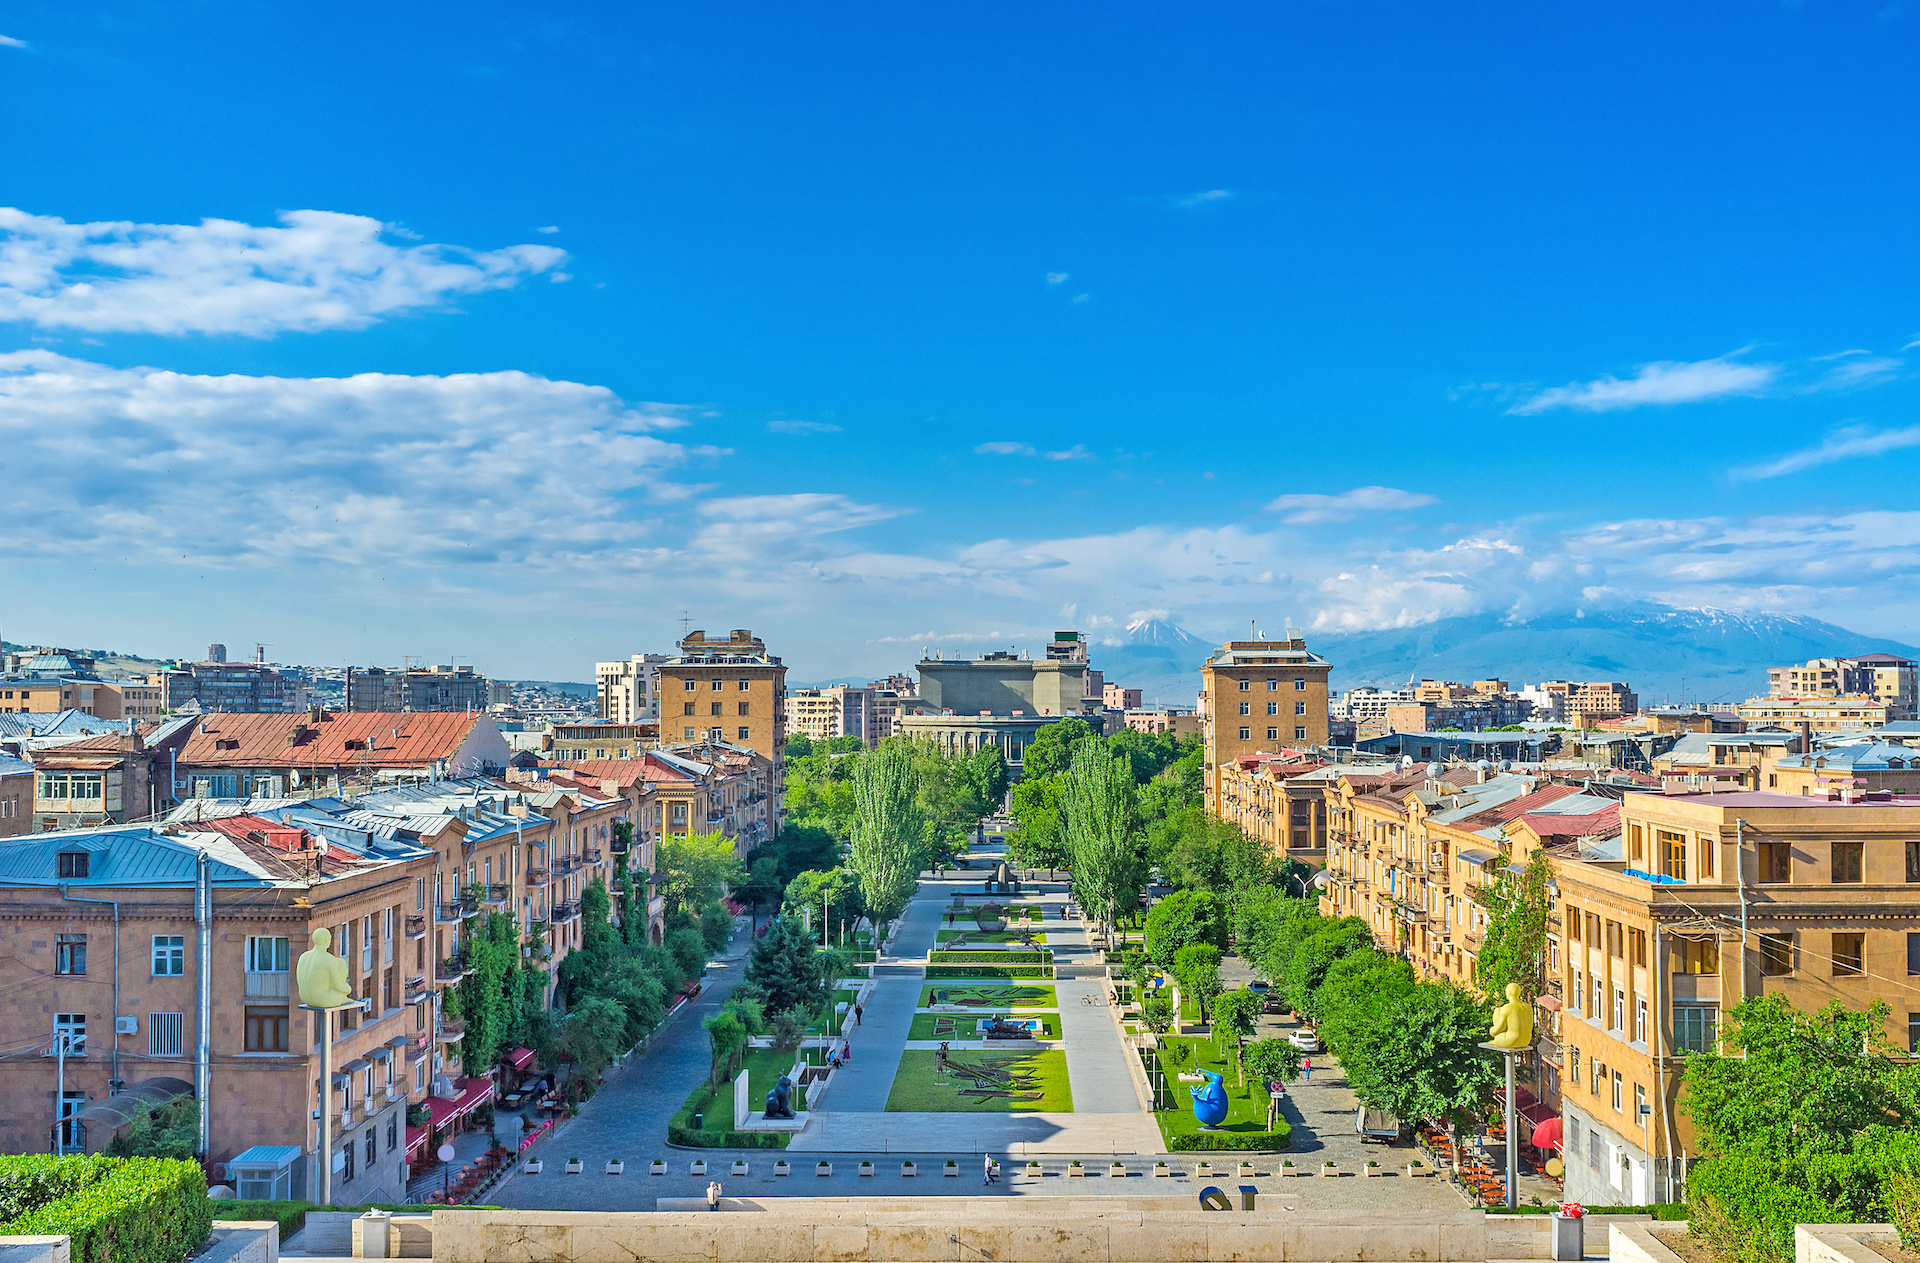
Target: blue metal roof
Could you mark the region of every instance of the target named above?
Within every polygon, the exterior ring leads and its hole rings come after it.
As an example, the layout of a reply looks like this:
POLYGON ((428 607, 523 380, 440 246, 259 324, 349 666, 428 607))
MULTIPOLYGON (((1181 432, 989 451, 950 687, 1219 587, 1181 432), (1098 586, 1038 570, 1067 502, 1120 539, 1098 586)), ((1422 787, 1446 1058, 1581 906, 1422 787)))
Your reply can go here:
POLYGON ((227 1160, 226 1165, 229 1169, 242 1166, 271 1166, 277 1168, 289 1165, 303 1152, 298 1146, 281 1146, 255 1145, 227 1160))
POLYGON ((222 886, 271 886, 275 880, 248 863, 242 853, 223 835, 209 833, 170 838, 147 826, 110 826, 101 829, 32 834, 0 841, 0 885, 26 886, 129 887, 171 887, 192 884, 196 878, 197 854, 204 849, 212 859, 211 881, 222 886), (57 854, 82 850, 92 855, 87 878, 59 878, 57 854))

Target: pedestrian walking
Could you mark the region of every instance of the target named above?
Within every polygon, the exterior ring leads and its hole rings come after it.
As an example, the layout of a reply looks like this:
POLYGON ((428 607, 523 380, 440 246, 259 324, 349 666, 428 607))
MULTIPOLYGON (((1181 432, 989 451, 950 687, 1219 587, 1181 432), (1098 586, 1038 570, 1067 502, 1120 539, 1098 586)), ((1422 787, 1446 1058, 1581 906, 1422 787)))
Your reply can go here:
POLYGON ((709 1183, 706 1190, 706 1199, 710 1211, 717 1211, 722 1189, 720 1183, 716 1180, 709 1183))
POLYGON ((855 1015, 855 1024, 857 1028, 863 1020, 863 1014, 864 1012, 863 1005, 856 1003, 854 1011, 855 1015))
POLYGON ((1302 1067, 1302 1074, 1303 1080, 1310 1080, 1312 1071, 1312 1062, 1310 1057, 1303 1058, 1302 1067))
POLYGON ((983 1185, 990 1186, 994 1184, 994 1164, 990 1154, 985 1154, 983 1158, 983 1185))

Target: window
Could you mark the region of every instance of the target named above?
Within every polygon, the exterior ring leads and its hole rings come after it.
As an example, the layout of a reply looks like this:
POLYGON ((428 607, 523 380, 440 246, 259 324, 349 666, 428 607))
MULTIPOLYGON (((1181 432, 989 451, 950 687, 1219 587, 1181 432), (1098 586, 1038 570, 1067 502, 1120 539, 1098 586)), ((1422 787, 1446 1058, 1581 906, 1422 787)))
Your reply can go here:
POLYGON ((1646 1102, 1646 1093, 1643 1085, 1635 1084, 1634 1089, 1634 1097, 1636 1108, 1636 1117, 1640 1119, 1643 1127, 1649 1111, 1646 1102))
POLYGON ((1761 973, 1766 976, 1787 976, 1793 974, 1793 947, 1791 933, 1764 934, 1760 934, 1761 973))
POLYGON ((722 691, 724 687, 724 681, 718 678, 714 678, 710 683, 711 691, 722 691))
POLYGON ((341 1178, 343 1183, 351 1182, 354 1178, 356 1166, 356 1151, 350 1135, 342 1148, 343 1165, 341 1178))
POLYGON ((740 678, 737 682, 738 691, 743 692, 750 691, 752 681, 747 678, 740 678))
POLYGON ((65 1040, 68 1055, 84 1055, 86 1051, 87 1019, 85 1013, 75 1014, 55 1014, 54 1025, 54 1036, 56 1041, 65 1040))
POLYGON ((1568 1074, 1569 1080, 1577 1085, 1580 1081, 1580 1051, 1578 1047, 1573 1045, 1568 1045, 1566 1049, 1568 1074))
POLYGON ((737 730, 737 738, 741 741, 747 741, 751 739, 751 728, 748 726, 740 726, 737 730))
POLYGON ((1592 981, 1592 1009, 1589 1016, 1598 1022, 1605 1017, 1604 984, 1602 977, 1595 976, 1592 981))
POLYGON ((1243 716, 1251 715, 1250 703, 1244 701, 1239 703, 1238 713, 1243 716))
POLYGON ((1265 713, 1271 716, 1278 715, 1279 709, 1277 702, 1269 702, 1265 713))
POLYGON ((184 1013, 150 1013, 148 1019, 149 1055, 159 1057, 180 1057, 183 1051, 184 1013))
MULTIPOLYGON (((86 1126, 84 1122, 74 1121, 63 1121, 60 1125, 60 1144, 62 1151, 79 1151, 85 1148, 86 1126)), ((83 1091, 65 1091, 60 1102, 60 1119, 67 1120, 84 1108, 87 1102, 87 1093, 83 1091)))
POLYGON ((1666 830, 1655 830, 1661 861, 1661 875, 1684 881, 1686 876, 1685 861, 1685 839, 1683 834, 1666 830))
POLYGON ((1835 933, 1832 937, 1833 965, 1832 974, 1836 977, 1864 975, 1864 933, 1849 933, 1835 933))
POLYGON ((1298 701, 1295 703, 1294 714, 1297 716, 1303 716, 1307 713, 1306 708, 1306 703, 1303 701, 1298 701))
POLYGON ((1709 1052, 1714 1050, 1718 1010, 1715 1005, 1678 1003, 1673 1006, 1673 1039, 1675 1052, 1709 1052))
POLYGON ((1920 882, 1920 840, 1908 840, 1905 844, 1905 881, 1910 882, 1920 882))
POLYGON ((394 959, 394 934, 396 915, 394 908, 383 909, 382 919, 383 963, 391 964, 394 959))
POLYGON ((1600 1135, 1596 1132, 1590 1132, 1588 1155, 1590 1167, 1596 1171, 1600 1169, 1602 1158, 1602 1143, 1600 1135))
POLYGON ((1791 883, 1791 849, 1788 843, 1761 843, 1758 847, 1760 872, 1758 880, 1762 883, 1791 883))
POLYGON ((710 713, 712 717, 721 717, 724 713, 724 704, 719 702, 715 702, 710 704, 710 713))
POLYGON ((1249 727, 1242 726, 1238 730, 1239 739, 1243 741, 1250 739, 1251 731, 1249 727))
POLYGON ((1682 942, 1682 972, 1689 974, 1717 974, 1719 970, 1719 945, 1715 939, 1682 942))
POLYGON ((1696 873, 1699 878, 1712 878, 1715 872, 1715 854, 1719 841, 1717 837, 1700 836, 1696 840, 1696 873))
POLYGON ((1613 1029, 1625 1031, 1625 995, 1624 988, 1616 987, 1614 991, 1614 1000, 1611 1025, 1613 1029))
POLYGON ((1279 683, 1278 678, 1268 678, 1265 683, 1268 691, 1277 691, 1279 683))
POLYGON ((1834 842, 1832 847, 1830 880, 1835 883, 1859 883, 1863 881, 1863 842, 1834 842))
POLYGON ((1623 1089, 1624 1083, 1622 1074, 1617 1070, 1612 1072, 1611 1083, 1612 1088, 1611 1101, 1613 1107, 1616 1112, 1621 1112, 1623 1108, 1623 1089))
POLYGON ((1643 998, 1637 998, 1636 1005, 1634 1029, 1632 1038, 1634 1042, 1647 1043, 1647 1031, 1648 1009, 1647 1001, 1643 998))
POLYGON ((1571 1008, 1576 1015, 1583 1015, 1584 1005, 1584 978, 1582 970, 1576 969, 1573 972, 1573 984, 1571 990, 1571 1008))
POLYGON ((288 1008, 262 1008, 248 1007, 245 1012, 244 1050, 248 1052, 288 1052, 289 1023, 288 1008))
POLYGON ((692 702, 687 702, 683 704, 683 714, 690 717, 696 713, 696 704, 692 702))
POLYGON ((1305 740, 1307 736, 1307 732, 1305 726, 1295 726, 1295 740, 1305 740))
POLYGON ((378 1153, 377 1138, 377 1129, 369 1128, 365 1134, 365 1160, 370 1170, 377 1160, 378 1153))
POLYGON ((387 1123, 386 1149, 388 1153, 392 1153, 396 1148, 398 1131, 398 1111, 394 1114, 390 1114, 387 1123))
POLYGON ((1566 914, 1569 937, 1571 941, 1578 942, 1582 940, 1582 914, 1576 909, 1569 908, 1566 914))
POLYGON ((709 740, 718 741, 723 740, 723 729, 717 726, 709 729, 708 736, 709 740))
POLYGON ((737 714, 742 717, 750 716, 750 703, 742 701, 737 704, 737 714))
POLYGON ((1644 865, 1644 852, 1643 829, 1641 825, 1633 824, 1628 827, 1628 839, 1629 865, 1638 868, 1644 865))
POLYGON ((1920 933, 1909 932, 1906 936, 1907 954, 1907 971, 1909 975, 1920 975, 1920 933))
POLYGON ((373 965, 373 952, 374 948, 373 919, 371 915, 363 916, 360 928, 360 971, 364 973, 371 972, 373 965))
POLYGON ((689 692, 695 691, 697 687, 696 681, 690 678, 683 680, 684 691, 689 692))
POLYGON ((152 940, 152 976, 157 977, 179 977, 184 975, 184 935, 155 935, 152 940))
POLYGON ((1270 726, 1266 731, 1267 740, 1278 740, 1278 728, 1270 726))
MULTIPOLYGON (((690 741, 696 739, 696 728, 693 726, 685 726, 683 729, 683 739, 690 741)), ((691 704, 689 704, 689 711, 691 711, 691 704)))
POLYGON ((249 936, 246 945, 246 971, 253 973, 286 973, 289 967, 289 939, 282 937, 261 937, 249 936))
POLYGON ((1647 962, 1647 937, 1645 931, 1638 929, 1628 929, 1628 937, 1630 956, 1634 965, 1644 967, 1647 962))
POLYGON ((57 877, 64 879, 87 878, 90 874, 90 853, 82 851, 68 851, 57 854, 57 877))
POLYGON ((1251 686, 1251 681, 1248 679, 1241 679, 1237 681, 1238 691, 1249 691, 1251 686))
POLYGON ((425 906, 425 878, 416 878, 415 901, 416 911, 423 911, 425 906))
POLYGON ((1303 677, 1295 677, 1293 683, 1296 691, 1305 691, 1307 687, 1307 680, 1303 677))
POLYGON ((57 934, 55 945, 55 974, 60 975, 85 975, 87 971, 87 936, 83 934, 57 934))

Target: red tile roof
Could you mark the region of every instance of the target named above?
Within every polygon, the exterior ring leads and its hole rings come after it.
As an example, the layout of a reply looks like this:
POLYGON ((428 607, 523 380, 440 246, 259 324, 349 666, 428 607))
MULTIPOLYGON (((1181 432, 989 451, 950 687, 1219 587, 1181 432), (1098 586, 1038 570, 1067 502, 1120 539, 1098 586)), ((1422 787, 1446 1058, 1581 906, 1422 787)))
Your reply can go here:
POLYGON ((177 758, 182 767, 417 767, 453 757, 485 715, 465 712, 323 712, 315 722, 307 711, 293 714, 211 714, 201 717, 177 758))
POLYGON ((1530 814, 1520 820, 1544 841, 1556 837, 1583 837, 1618 833, 1620 826, 1620 805, 1616 803, 1596 813, 1585 815, 1530 814))

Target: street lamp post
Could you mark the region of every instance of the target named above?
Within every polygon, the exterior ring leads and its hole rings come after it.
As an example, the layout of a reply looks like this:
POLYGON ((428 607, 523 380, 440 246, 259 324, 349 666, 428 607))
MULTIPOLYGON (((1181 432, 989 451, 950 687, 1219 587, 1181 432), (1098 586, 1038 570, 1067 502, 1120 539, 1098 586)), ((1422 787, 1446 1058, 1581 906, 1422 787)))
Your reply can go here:
POLYGON ((443 1165, 443 1202, 450 1201, 450 1165, 455 1156, 455 1149, 451 1142, 447 1140, 438 1148, 437 1154, 443 1165))

